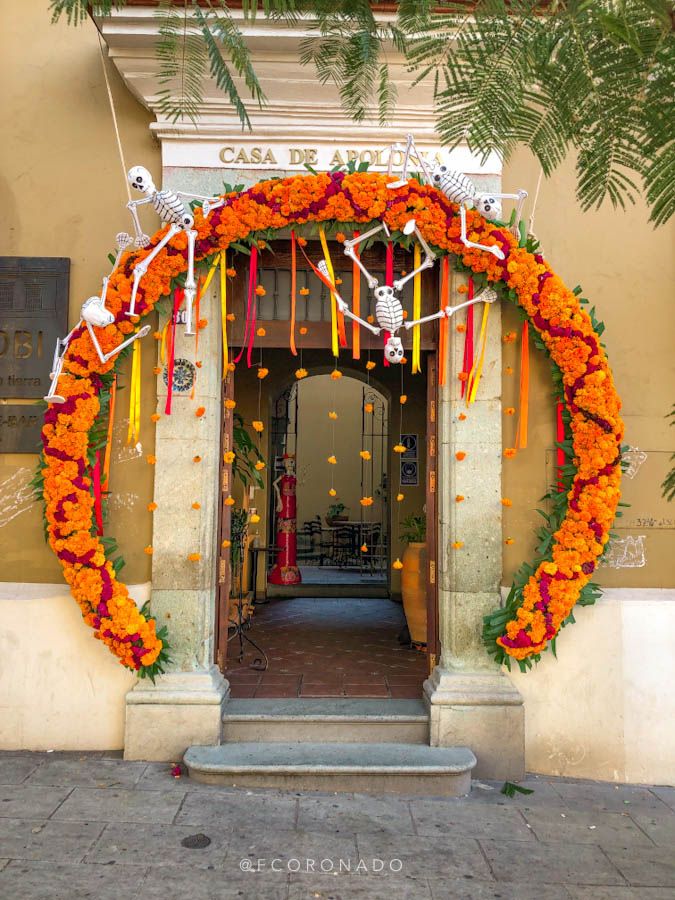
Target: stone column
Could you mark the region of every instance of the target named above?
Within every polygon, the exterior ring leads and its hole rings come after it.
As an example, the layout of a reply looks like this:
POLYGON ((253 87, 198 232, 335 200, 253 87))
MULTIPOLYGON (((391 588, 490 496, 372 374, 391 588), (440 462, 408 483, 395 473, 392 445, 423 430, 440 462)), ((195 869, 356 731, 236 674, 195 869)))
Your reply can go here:
MULTIPOLYGON (((479 761, 475 772, 479 777, 514 779, 524 776, 524 715, 522 696, 487 654, 481 640, 482 616, 499 604, 502 563, 501 467, 502 461, 501 349, 501 312, 498 302, 490 308, 484 370, 476 400, 469 408, 460 396, 461 384, 456 376, 462 369, 463 337, 452 328, 448 384, 441 389, 438 420, 439 536, 439 620, 441 648, 440 663, 423 686, 430 705, 432 746, 465 745, 471 748, 479 761), (452 547, 455 541, 464 542, 460 550, 452 547), (460 462, 455 455, 461 452, 467 455, 460 462), (457 494, 466 498, 457 503, 457 494)), ((477 333, 483 305, 475 307, 477 333)))
POLYGON ((204 364, 198 370, 193 366, 195 337, 185 337, 182 324, 176 330, 176 356, 176 373, 196 377, 194 399, 190 399, 190 386, 184 391, 174 389, 171 415, 164 415, 167 391, 164 365, 157 381, 157 412, 161 415, 156 433, 153 540, 151 610, 159 626, 168 626, 172 657, 168 672, 153 683, 141 680, 127 696, 125 759, 178 760, 190 744, 215 744, 220 742, 222 711, 230 686, 214 663, 214 628, 216 593, 218 503, 220 475, 221 384, 222 360, 217 296, 213 290, 202 304, 202 315, 209 321, 199 338, 199 355, 204 364), (191 553, 201 553, 199 562, 188 561, 191 553), (206 408, 203 417, 195 414, 199 407, 206 408))

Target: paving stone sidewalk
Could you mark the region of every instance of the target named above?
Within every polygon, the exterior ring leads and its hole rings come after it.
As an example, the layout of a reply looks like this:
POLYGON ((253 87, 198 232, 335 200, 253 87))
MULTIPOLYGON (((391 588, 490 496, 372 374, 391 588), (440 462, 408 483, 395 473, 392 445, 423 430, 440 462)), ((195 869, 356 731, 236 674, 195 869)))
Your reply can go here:
POLYGON ((154 900, 302 900, 314 898, 482 900, 675 900, 675 787, 618 786, 594 782, 532 777, 523 784, 535 793, 506 798, 496 783, 476 783, 470 797, 462 799, 318 793, 220 788, 171 777, 169 765, 122 761, 117 754, 0 753, 0 900, 154 900))

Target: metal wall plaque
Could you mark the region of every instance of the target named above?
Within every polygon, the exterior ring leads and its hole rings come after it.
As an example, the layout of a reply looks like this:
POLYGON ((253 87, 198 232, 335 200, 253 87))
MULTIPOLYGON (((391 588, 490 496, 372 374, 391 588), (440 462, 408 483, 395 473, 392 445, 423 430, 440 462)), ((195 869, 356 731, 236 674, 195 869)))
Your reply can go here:
POLYGON ((43 411, 40 406, 32 404, 0 404, 0 453, 38 453, 41 447, 40 437, 43 420, 43 411))
POLYGON ((69 258, 0 257, 0 398, 42 398, 48 391, 55 343, 58 336, 64 337, 68 330, 68 303, 70 262, 69 258))

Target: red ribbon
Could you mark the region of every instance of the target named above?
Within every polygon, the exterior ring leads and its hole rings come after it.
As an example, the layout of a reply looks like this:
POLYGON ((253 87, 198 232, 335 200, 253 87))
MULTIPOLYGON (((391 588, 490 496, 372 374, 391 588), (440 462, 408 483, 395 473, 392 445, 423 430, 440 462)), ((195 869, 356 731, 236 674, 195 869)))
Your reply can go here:
POLYGON ((255 337, 255 333, 257 314, 257 304, 256 300, 255 289, 257 278, 257 265, 258 249, 254 244, 251 249, 251 254, 249 268, 249 278, 246 319, 244 332, 241 349, 233 362, 237 363, 241 360, 245 347, 247 350, 247 367, 251 368, 253 346, 255 337))
MULTIPOLYGON (((467 306, 466 319, 466 326, 463 359, 463 366, 462 371, 468 375, 473 370, 474 360, 474 305, 467 306)), ((468 278, 468 300, 472 300, 474 296, 474 286, 472 277, 468 278)), ((461 397, 464 397, 467 389, 468 379, 461 383, 461 397)))
MULTIPOLYGON (((389 241, 386 245, 385 272, 385 284, 388 286, 393 286, 394 278, 394 247, 393 242, 389 241)), ((384 333, 384 342, 385 346, 391 335, 391 333, 385 330, 384 333)), ((389 368, 390 364, 385 356, 384 362, 384 366, 389 368)))
MULTIPOLYGON (((564 407, 562 400, 556 403, 556 439, 558 443, 562 443, 565 439, 565 432, 562 412, 564 407)), ((564 490, 562 468, 565 464, 565 451, 557 446, 556 451, 557 485, 559 493, 564 490)))
POLYGON ((95 518, 97 529, 97 533, 99 536, 103 535, 102 498, 101 473, 101 467, 100 452, 98 449, 95 454, 95 463, 92 470, 94 497, 94 502, 95 518))
POLYGON ((175 352, 175 345, 176 327, 178 312, 183 301, 184 291, 177 287, 174 292, 174 301, 170 332, 169 333, 169 342, 167 366, 167 395, 165 409, 165 415, 171 414, 175 352))

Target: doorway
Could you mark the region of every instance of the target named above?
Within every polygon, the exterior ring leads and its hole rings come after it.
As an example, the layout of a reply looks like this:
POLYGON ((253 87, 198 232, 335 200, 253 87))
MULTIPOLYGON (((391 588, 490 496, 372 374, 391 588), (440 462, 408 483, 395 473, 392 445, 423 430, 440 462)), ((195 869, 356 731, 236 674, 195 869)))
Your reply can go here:
MULTIPOLYGON (((429 328, 422 338, 422 372, 412 377, 409 365, 384 367, 381 342, 363 334, 360 358, 354 360, 350 347, 342 351, 337 366, 330 350, 329 299, 308 272, 297 279, 309 292, 304 307, 297 310, 296 356, 289 352, 288 263, 283 245, 263 265, 259 278, 266 291, 258 300, 258 328, 251 367, 241 366, 228 379, 230 395, 244 423, 262 422, 262 431, 251 435, 265 461, 261 487, 239 488, 224 468, 223 485, 230 484, 236 509, 245 508, 248 518, 242 557, 250 550, 248 568, 232 581, 234 592, 221 590, 221 621, 233 623, 233 604, 245 597, 245 629, 267 656, 265 672, 250 669, 256 651, 247 645, 241 658, 225 646, 227 629, 219 628, 220 663, 231 683, 233 697, 419 697, 435 653, 435 415, 436 403, 434 337, 429 328), (411 648, 401 602, 401 571, 394 563, 403 556, 402 532, 409 515, 428 521, 427 596, 430 640, 411 648), (277 487, 287 470, 289 456, 294 459, 294 520, 282 522, 285 535, 293 529, 300 578, 294 584, 271 584, 269 576, 281 547, 277 487), (341 377, 330 377, 338 367, 341 377)), ((243 295, 235 290, 232 346, 238 346, 237 330, 244 319, 243 295)), ((426 277, 425 313, 439 301, 431 294, 438 286, 426 277)), ((335 267, 344 282, 353 274, 335 267)), ((398 264, 407 265, 404 253, 398 264)))

